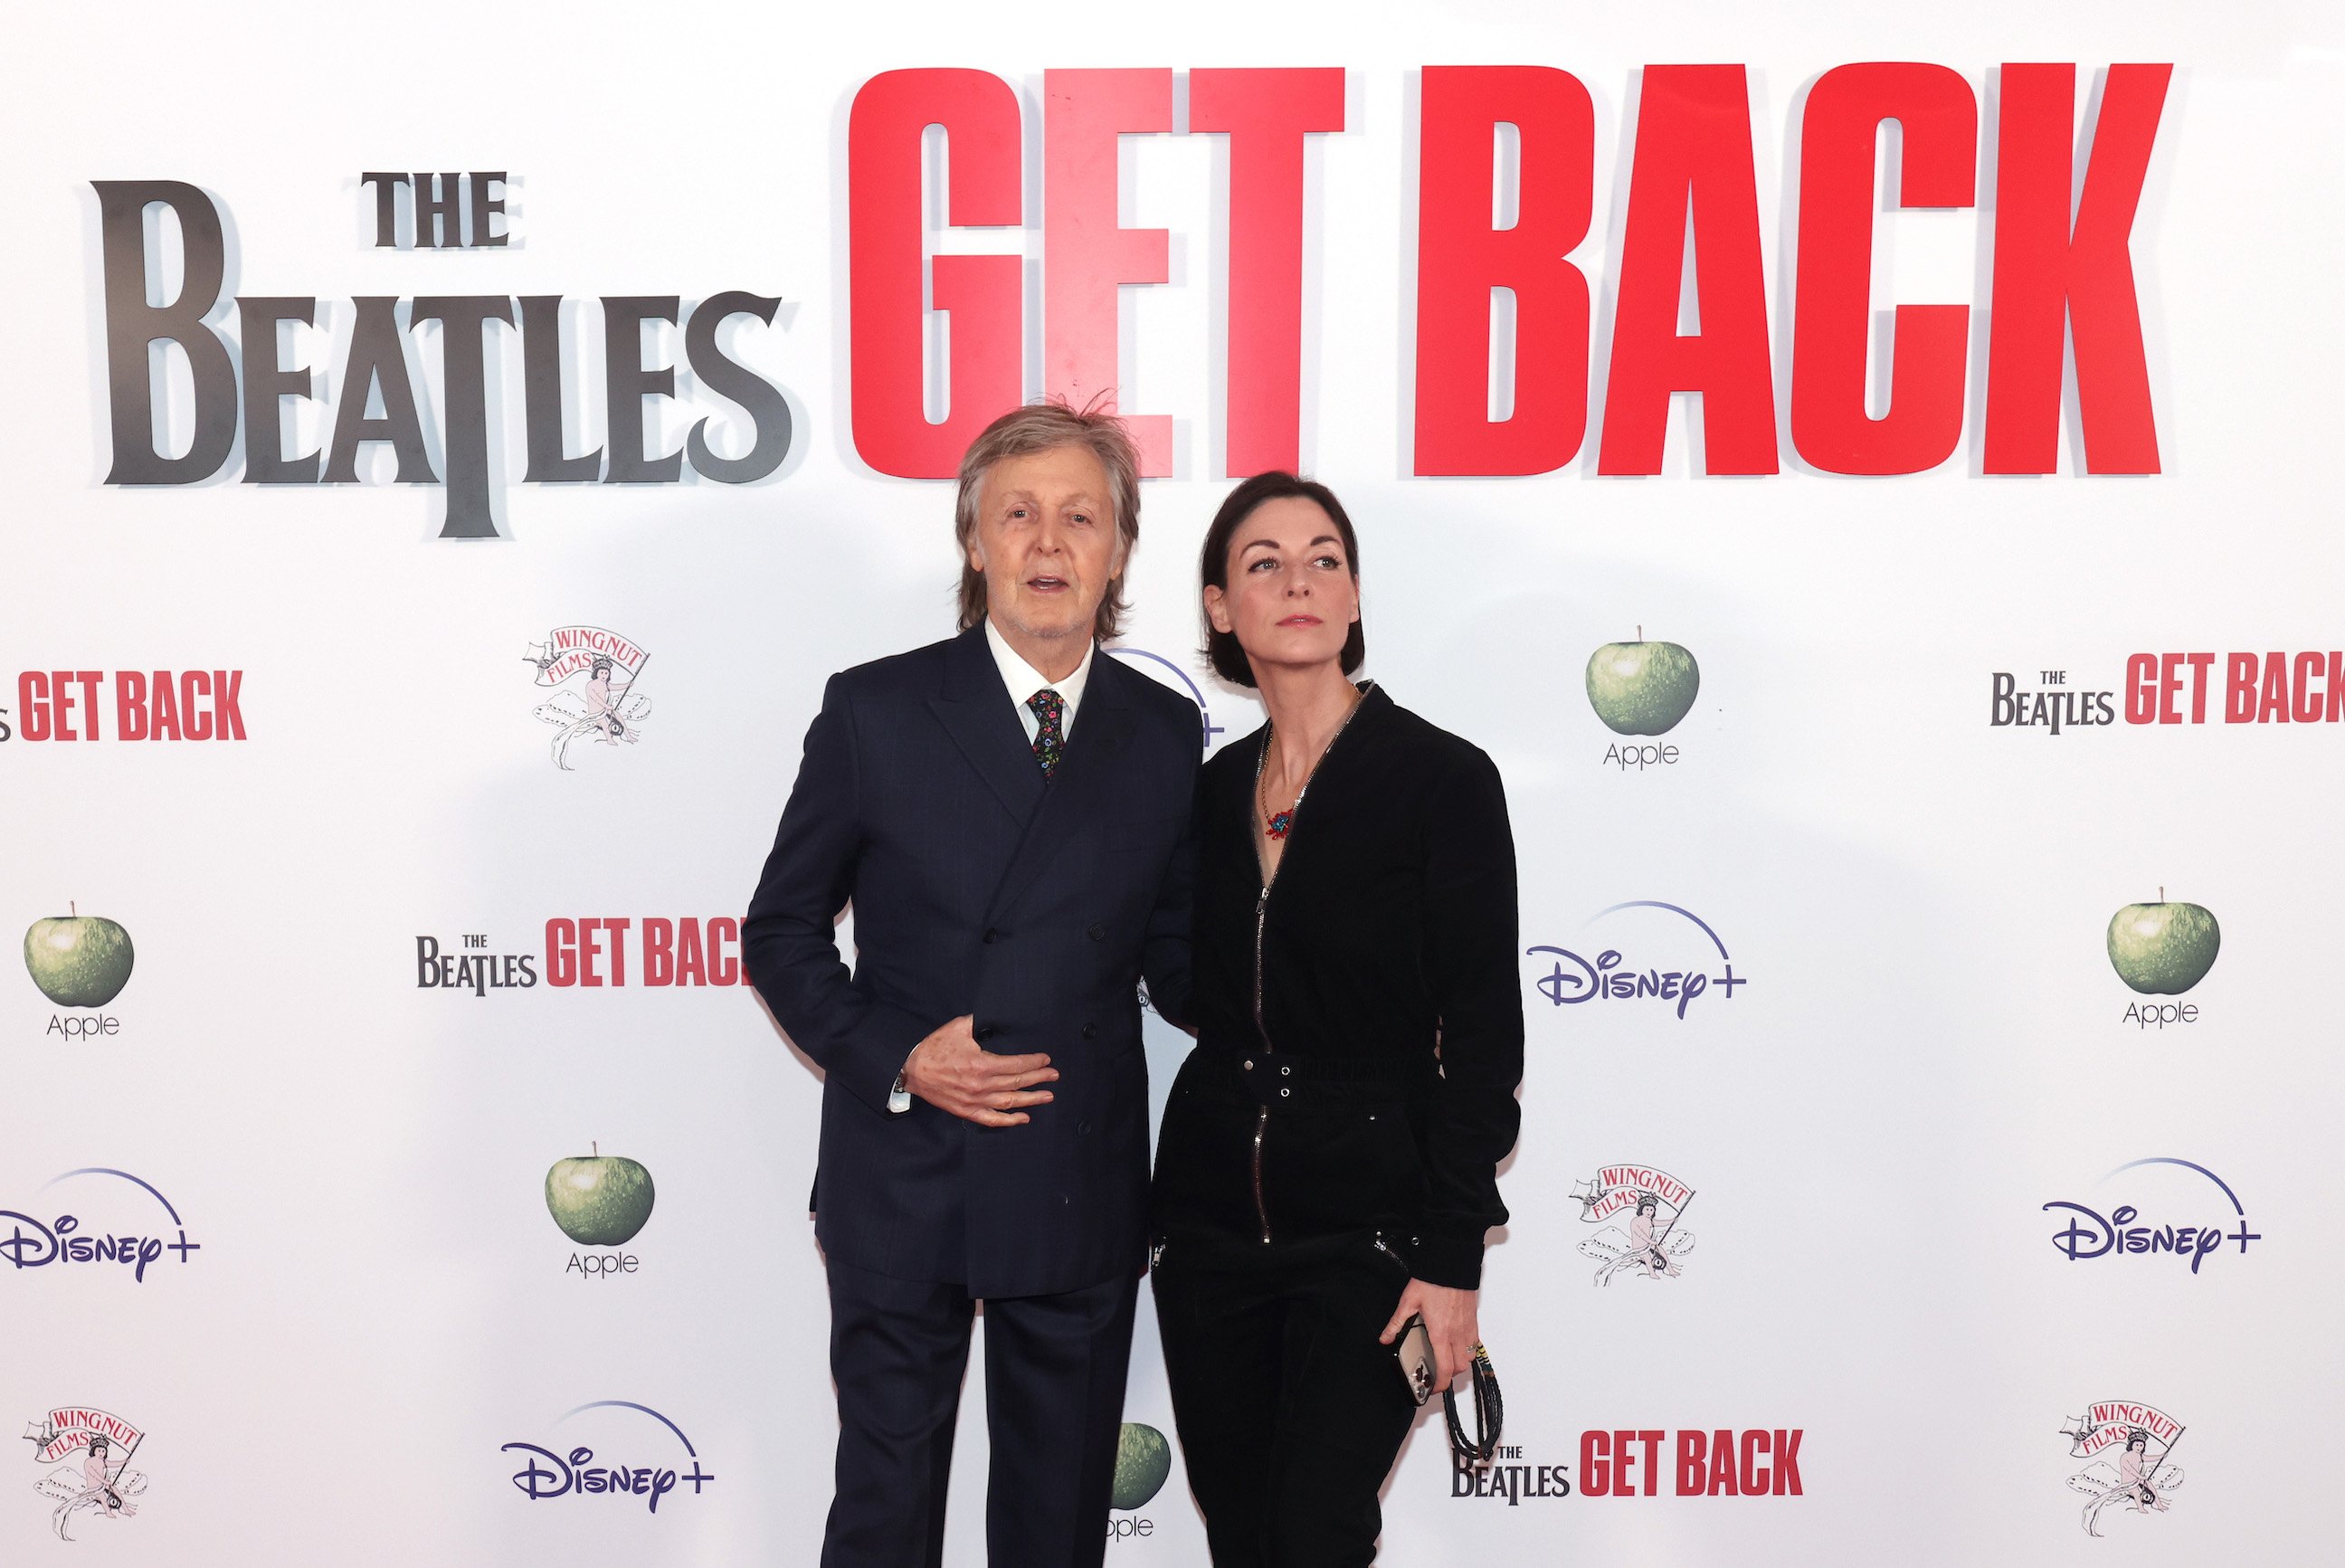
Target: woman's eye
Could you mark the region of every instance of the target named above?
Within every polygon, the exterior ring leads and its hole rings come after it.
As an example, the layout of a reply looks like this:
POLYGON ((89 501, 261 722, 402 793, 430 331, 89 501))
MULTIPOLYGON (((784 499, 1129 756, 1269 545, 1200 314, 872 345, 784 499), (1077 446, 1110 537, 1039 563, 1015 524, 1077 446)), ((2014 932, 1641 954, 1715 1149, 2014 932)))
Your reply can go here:
POLYGON ((1259 575, 1275 567, 1277 564, 1274 557, 1259 557, 1246 568, 1251 573, 1259 575))
POLYGON ((1342 564, 1338 558, 1331 555, 1322 555, 1315 559, 1314 565, 1324 569, 1339 569, 1342 564))

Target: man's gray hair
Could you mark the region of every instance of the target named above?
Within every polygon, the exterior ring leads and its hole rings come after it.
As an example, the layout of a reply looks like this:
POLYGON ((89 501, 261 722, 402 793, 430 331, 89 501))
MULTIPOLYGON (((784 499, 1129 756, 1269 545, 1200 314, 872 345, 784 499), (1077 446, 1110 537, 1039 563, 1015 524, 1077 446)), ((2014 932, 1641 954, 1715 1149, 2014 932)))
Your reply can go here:
POLYGON ((1117 536, 1116 552, 1122 565, 1109 582, 1095 618, 1094 638, 1104 643, 1118 635, 1124 611, 1123 570, 1137 542, 1141 503, 1138 451, 1122 421, 1097 402, 1079 412, 1062 401, 1050 401, 1017 407, 995 420, 970 443, 959 467, 955 535, 961 553, 962 571, 959 591, 959 626, 964 631, 985 620, 988 604, 985 576, 969 566, 968 557, 976 533, 980 486, 990 468, 1005 459, 1070 447, 1086 450, 1099 459, 1107 474, 1117 536))

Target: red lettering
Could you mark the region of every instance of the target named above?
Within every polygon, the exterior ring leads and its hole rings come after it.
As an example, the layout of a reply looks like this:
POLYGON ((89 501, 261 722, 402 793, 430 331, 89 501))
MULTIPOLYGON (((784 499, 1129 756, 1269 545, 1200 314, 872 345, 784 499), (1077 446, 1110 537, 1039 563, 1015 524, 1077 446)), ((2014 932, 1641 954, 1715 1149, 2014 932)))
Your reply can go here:
POLYGON ((1734 1434, 1731 1430, 1716 1430, 1711 1441, 1713 1461, 1711 1481, 1704 1495, 1736 1495, 1740 1489, 1735 1456, 1734 1434))
POLYGON ((1741 1435, 1740 1458, 1741 1494, 1749 1496, 1765 1495, 1769 1492, 1770 1479, 1759 1458, 1770 1451, 1770 1434, 1766 1430, 1745 1430, 1741 1435))
POLYGON ((2345 708, 2345 651, 2332 650, 2328 655, 2326 700, 2323 718, 2325 722, 2339 722, 2345 708))
POLYGON ((241 717, 239 703, 241 675, 240 670, 215 671, 213 691, 216 738, 243 740, 247 738, 241 717))
POLYGON ((575 923, 566 918, 555 917, 547 921, 545 927, 546 979, 549 986, 568 987, 577 983, 576 957, 577 933, 575 923))
POLYGON ((1613 1432, 1613 1450, 1616 1461, 1612 1495, 1627 1497, 1634 1495, 1635 1491, 1630 1473, 1635 1463, 1631 1447, 1638 1435, 1633 1430, 1620 1430, 1613 1432))
POLYGON ((714 917, 706 923, 711 983, 721 986, 742 984, 741 965, 736 953, 729 950, 738 947, 739 922, 732 917, 714 917))
POLYGON ((1606 1431, 1583 1431, 1579 1447, 1579 1458, 1582 1494, 1598 1498, 1609 1494, 1610 1477, 1609 1455, 1610 1451, 1609 1435, 1606 1431))
POLYGON ((2178 724, 2181 722, 2181 716, 2175 700, 2180 692, 2181 679, 2178 672, 2182 665, 2182 655, 2170 653, 2163 656, 2160 665, 2160 700, 2157 721, 2162 724, 2178 724))
POLYGON ((27 670, 19 673, 17 687, 19 708, 23 715, 23 735, 27 741, 41 741, 52 738, 50 695, 50 686, 46 673, 39 670, 27 670))
POLYGON ((2325 672, 2323 657, 2318 652, 2299 653, 2294 659, 2290 697, 2294 720, 2298 722, 2320 722, 2322 716, 2322 692, 2318 688, 2325 672))
POLYGON ((74 683, 74 672, 59 670, 51 672, 50 680, 53 696, 54 738, 62 742, 73 742, 82 738, 76 733, 73 723, 73 713, 76 698, 71 689, 74 683))
POLYGON ((2235 652, 2228 655, 2225 720, 2228 724, 2248 722, 2253 719, 2256 710, 2258 662, 2254 654, 2235 652))
POLYGON ((84 670, 75 672, 73 679, 82 688, 81 702, 86 718, 85 738, 95 741, 102 738, 99 689, 104 680, 105 672, 98 670, 84 670))
MULTIPOLYGON (((671 921, 659 917, 645 917, 643 930, 644 984, 647 987, 669 985, 676 981, 673 958, 674 928, 671 921)), ((685 923, 688 930, 692 923, 687 920, 685 923)))
POLYGON ((2261 702, 2256 718, 2259 724, 2276 720, 2284 723, 2290 721, 2289 698, 2286 654, 2274 650, 2266 656, 2261 702))
POLYGON ((583 919, 578 921, 579 945, 579 983, 585 987, 600 987, 604 983, 594 961, 600 956, 599 931, 603 922, 591 919, 583 919))
POLYGON ((1587 237, 1592 209, 1594 118, 1590 95, 1576 77, 1549 66, 1427 66, 1422 71, 1415 404, 1414 472, 1420 475, 1521 475, 1551 472, 1573 459, 1585 437, 1588 408, 1589 289, 1584 273, 1566 259, 1587 237), (1515 300, 1514 392, 1507 418, 1490 418, 1492 299, 1501 287, 1515 300), (1517 217, 1510 228, 1494 228, 1497 126, 1514 126, 1519 151, 1517 217))
POLYGON ((1660 473, 1670 398, 1678 392, 1700 392, 1703 471, 1711 475, 1778 473, 1774 406, 1746 71, 1741 65, 1649 66, 1643 72, 1598 469, 1605 475, 1660 473), (1677 331, 1689 227, 1693 245, 1699 331, 1681 337, 1677 331))
POLYGON ((180 708, 185 718, 187 738, 197 741, 210 738, 212 734, 212 718, 208 704, 198 699, 209 697, 210 684, 208 674, 201 670, 192 670, 180 673, 180 708))
POLYGON ((614 986, 624 986, 626 983, 625 979, 624 936, 634 922, 627 918, 615 919, 605 917, 600 923, 603 929, 611 934, 611 954, 613 962, 613 976, 611 983, 614 986))
POLYGON ((1803 1434, 1803 1429, 1776 1429, 1773 1433, 1773 1459, 1771 1492, 1773 1495, 1803 1495, 1798 1463, 1798 1452, 1803 1434))
POLYGON ((2208 677, 2215 657, 2210 651, 2188 654, 2187 661, 2194 671, 2194 681, 2191 722, 2197 724, 2205 722, 2206 716, 2208 677))
POLYGON ((176 694, 178 686, 169 670, 153 671, 152 686, 153 718, 152 737, 156 739, 181 740, 185 738, 181 728, 180 709, 176 694))
POLYGON ((1189 131, 1230 135, 1227 378, 1224 470, 1232 477, 1300 467, 1300 413, 1305 136, 1345 129, 1345 72, 1340 68, 1199 69, 1189 73, 1189 131))
POLYGON ((1677 1435, 1677 1496, 1701 1496, 1705 1489, 1708 1468, 1704 1457, 1706 1440, 1702 1431, 1680 1429, 1677 1435))
POLYGON ((1883 120, 1899 122, 1903 149, 1897 188, 1900 208, 1964 208, 1975 202, 1976 98, 1964 77, 1940 65, 1868 62, 1826 71, 1808 92, 1802 124, 1791 423, 1793 446, 1814 467, 1835 473, 1889 474, 1922 472, 1944 462, 1959 444, 1963 421, 1969 307, 1956 303, 1895 307, 1888 412, 1877 420, 1869 415, 1864 393, 1870 329, 1876 137, 1883 120))
POLYGON ((678 970, 678 983, 706 986, 708 981, 701 938, 701 928, 697 919, 686 917, 681 922, 678 970))
POLYGON ((2112 65, 2106 74, 2081 195, 2075 200, 2073 228, 2075 65, 2005 64, 2001 70, 1984 469, 1988 473, 2050 473, 2056 467, 2063 392, 2064 350, 2072 343, 2085 473, 2159 473, 2159 457, 2129 240, 2172 69, 2167 64, 2112 65))
POLYGON ((907 478, 951 478, 967 446, 986 423, 1021 402, 1021 260, 1015 256, 939 256, 927 265, 934 310, 946 315, 949 337, 946 418, 929 423, 924 401, 923 216, 920 206, 923 131, 930 123, 943 127, 949 142, 949 218, 954 227, 1015 225, 1022 221, 1020 110, 1016 94, 1000 78, 977 69, 934 68, 890 71, 875 76, 858 91, 849 114, 850 420, 857 453, 877 472, 907 478))
POLYGON ((147 737, 147 683, 144 674, 134 670, 123 670, 116 673, 116 697, 117 737, 122 740, 130 741, 144 739, 147 737))
MULTIPOLYGON (((1120 136, 1172 130, 1172 72, 1167 68, 1049 70, 1044 73, 1044 392, 1078 407, 1119 395, 1119 286, 1162 283, 1169 280, 1167 230, 1122 229, 1117 222, 1120 136)), ((1140 452, 1143 476, 1162 477, 1172 473, 1172 422, 1169 416, 1122 413, 1140 452)))
POLYGON ((1634 1434, 1644 1448, 1643 1460, 1645 1469, 1643 1496, 1657 1496, 1660 1475, 1658 1460, 1658 1449, 1667 1434, 1659 1431, 1642 1431, 1634 1434))

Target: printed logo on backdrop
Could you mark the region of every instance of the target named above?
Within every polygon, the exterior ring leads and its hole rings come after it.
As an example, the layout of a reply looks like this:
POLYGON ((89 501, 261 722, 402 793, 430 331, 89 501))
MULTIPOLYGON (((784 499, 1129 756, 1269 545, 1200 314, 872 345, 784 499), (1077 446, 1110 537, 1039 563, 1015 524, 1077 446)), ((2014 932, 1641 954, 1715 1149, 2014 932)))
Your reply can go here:
POLYGON ((572 743, 583 740, 611 746, 636 743, 652 704, 634 688, 650 655, 641 646, 604 628, 585 625, 554 627, 544 642, 528 644, 523 658, 536 667, 535 685, 543 687, 570 687, 532 709, 534 718, 558 729, 550 748, 554 764, 564 770, 573 770, 566 758, 572 743))
POLYGON ((2172 1495, 2183 1484, 2184 1471, 2167 1461, 2187 1429, 2157 1407, 2134 1401, 2115 1400, 2090 1404, 2085 1416, 2069 1418, 2059 1434, 2070 1440, 2069 1457, 2091 1461, 2067 1478, 2067 1486, 2090 1499, 2082 1511, 2082 1525, 2088 1534, 2100 1536, 2104 1512, 2115 1503, 2126 1512, 2147 1516, 2168 1511, 2172 1495))
POLYGON ((127 929, 109 918, 78 915, 76 903, 68 901, 68 915, 37 919, 26 929, 22 952, 29 978, 48 1001, 68 1011, 53 1015, 43 1033, 63 1044, 119 1033, 120 1020, 101 1011, 117 997, 131 977, 136 953, 127 929))
POLYGON ((58 1266, 98 1265, 100 1272, 127 1273, 134 1284, 144 1284, 149 1269, 170 1253, 178 1265, 186 1265, 203 1244, 188 1241, 186 1225, 174 1206, 152 1185, 129 1172, 106 1167, 82 1167, 64 1173, 43 1186, 43 1193, 70 1179, 88 1177, 110 1178, 99 1186, 80 1188, 94 1200, 77 1207, 95 1210, 96 1218, 70 1212, 58 1214, 46 1222, 27 1213, 0 1209, 0 1254, 14 1271, 58 1266), (157 1224, 154 1207, 168 1220, 168 1229, 157 1224))
POLYGON ((664 1497, 698 1498, 717 1477, 703 1469, 703 1458, 677 1423, 650 1407, 629 1400, 604 1400, 575 1407, 559 1419, 564 1422, 589 1411, 619 1410, 635 1413, 630 1419, 595 1418, 598 1430, 618 1435, 600 1440, 615 1445, 600 1456, 593 1447, 582 1444, 559 1451, 526 1441, 505 1442, 499 1451, 522 1455, 522 1469, 511 1474, 512 1484, 530 1502, 601 1497, 640 1503, 655 1516, 664 1497))
POLYGON ((1524 1445, 1502 1444, 1495 1449, 1490 1463, 1479 1463, 1451 1451, 1452 1469, 1450 1495, 1453 1499, 1503 1500, 1510 1508, 1529 1501, 1567 1498, 1572 1494, 1568 1464, 1526 1461, 1524 1445))
POLYGON ((1679 745, 1640 738, 1657 738, 1673 729, 1690 709, 1700 690, 1700 668, 1691 652, 1676 643, 1645 641, 1639 626, 1636 641, 1601 645, 1590 657, 1584 674, 1587 695, 1596 716, 1617 735, 1631 738, 1608 747, 1601 762, 1623 771, 1675 766, 1680 757, 1679 745))
MULTIPOLYGON (((2161 887, 2157 902, 2126 904, 2110 919, 2105 942, 2110 963, 2123 982, 2138 995, 2154 998, 2183 995, 2196 986, 2212 968, 2221 947, 2220 924, 2208 909, 2194 903, 2167 901, 2161 887)), ((2121 1018, 2139 1029, 2192 1024, 2199 1019, 2199 1003, 2152 1001, 2129 1003, 2121 1018)))
POLYGON ((1548 944, 1532 945, 1526 955, 1537 961, 1531 981, 1536 991, 1556 1008, 1594 1002, 1671 1011, 1682 1022, 1696 1001, 1712 995, 1730 1001, 1750 978, 1736 973, 1725 943, 1713 928, 1689 910, 1658 901, 1631 901, 1601 910, 1587 924, 1607 923, 1607 939, 1621 941, 1621 948, 1588 941, 1577 944, 1589 953, 1548 944))
POLYGON ((1677 1496, 1799 1497, 1804 1495, 1799 1457, 1805 1429, 1678 1429, 1674 1435, 1673 1460, 1663 1451, 1672 1434, 1659 1429, 1589 1430, 1581 1434, 1579 1458, 1582 1493, 1589 1497, 1677 1496))
POLYGON ((129 1468, 129 1461, 144 1440, 144 1432, 122 1418, 95 1408, 62 1407, 49 1410, 40 1420, 28 1424, 23 1437, 33 1446, 33 1461, 44 1471, 34 1489, 52 1503, 51 1528, 60 1540, 74 1541, 73 1527, 77 1519, 125 1520, 139 1512, 136 1500, 147 1488, 146 1475, 129 1468))
POLYGON ((556 917, 544 921, 543 953, 493 951, 488 932, 462 932, 450 942, 426 933, 414 937, 416 988, 485 999, 492 993, 537 989, 736 986, 747 983, 739 953, 740 924, 736 917, 556 917))
POLYGON ((2106 676, 2073 676, 2067 667, 1991 674, 1990 728, 2026 728, 2049 737, 2115 726, 2121 684, 2123 721, 2132 726, 2335 724, 2345 718, 2345 651, 2333 650, 2135 653, 2126 657, 2121 683, 2109 685, 2106 676))
MULTIPOLYGON (((2056 1199, 2041 1207, 2059 1219, 2062 1227, 2052 1235, 2052 1245, 2069 1260, 2143 1259, 2169 1268, 2186 1259, 2193 1276, 2228 1244, 2236 1244, 2240 1257, 2264 1235, 2251 1229, 2242 1203, 2232 1187, 2208 1167, 2179 1158, 2156 1156, 2128 1162, 2101 1178, 2103 1186, 2144 1167, 2167 1167, 2194 1173, 2196 1177, 2157 1184, 2163 1202, 2138 1192, 2139 1202, 2099 1200, 2091 1205, 2056 1199)), ((2138 1188, 2147 1178, 2136 1177, 2125 1186, 2138 1188)))
POLYGON ((555 1224, 569 1239, 591 1250, 572 1254, 563 1270, 583 1279, 616 1278, 636 1272, 641 1259, 623 1249, 642 1229, 653 1211, 655 1194, 650 1172, 638 1161, 620 1156, 600 1156, 599 1143, 590 1143, 590 1156, 561 1158, 549 1169, 543 1186, 544 1201, 555 1224))
POLYGON ((1581 1222, 1605 1226, 1595 1236, 1579 1243, 1577 1250, 1599 1263, 1594 1284, 1607 1287, 1617 1275, 1654 1280, 1680 1276, 1681 1257, 1692 1249, 1694 1237, 1677 1223, 1695 1196, 1692 1188, 1659 1167, 1622 1164, 1601 1166, 1591 1180, 1574 1183, 1572 1196, 1581 1205, 1581 1222))
POLYGON ((1121 647, 1105 649, 1152 678, 1189 697, 1198 707, 1202 728, 1201 742, 1203 751, 1209 753, 1213 749, 1214 737, 1226 733, 1226 727, 1214 723, 1203 688, 1185 667, 1164 656, 1139 647, 1121 647), (1161 672, 1169 672, 1173 678, 1168 681, 1161 672))
MULTIPOLYGON (((241 669, 125 670, 108 671, 60 669, 19 671, 15 686, 23 739, 29 742, 137 741, 242 741, 248 738, 240 708, 241 669), (100 695, 111 684, 111 703, 100 695)), ((0 743, 15 738, 17 730, 5 719, 9 710, 0 707, 0 743)))
POLYGON ((1139 1512, 1159 1493, 1171 1474, 1172 1456, 1171 1443, 1158 1428, 1142 1423, 1126 1422, 1122 1425, 1116 1464, 1112 1483, 1111 1512, 1106 1526, 1106 1538, 1111 1544, 1152 1535, 1153 1521, 1139 1512))

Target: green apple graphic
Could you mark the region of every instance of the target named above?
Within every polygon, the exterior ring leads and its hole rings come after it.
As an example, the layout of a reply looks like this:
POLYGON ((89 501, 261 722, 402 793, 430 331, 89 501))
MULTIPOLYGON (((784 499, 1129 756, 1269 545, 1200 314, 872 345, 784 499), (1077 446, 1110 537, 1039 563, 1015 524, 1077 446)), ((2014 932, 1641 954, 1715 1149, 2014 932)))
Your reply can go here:
POLYGON ((582 1245, 610 1247, 623 1246, 639 1232, 654 1209, 655 1193, 652 1178, 644 1165, 624 1156, 600 1156, 598 1144, 590 1144, 591 1156, 559 1159, 549 1170, 545 1183, 545 1198, 553 1220, 567 1236, 582 1245))
POLYGON ((26 931, 24 946, 26 967, 34 983, 49 1000, 64 1007, 102 1008, 120 993, 133 972, 134 953, 130 938, 121 924, 102 917, 78 917, 76 906, 69 902, 69 915, 38 920, 26 931))
POLYGON ((1149 1425, 1127 1422, 1122 1424, 1111 1501, 1112 1509, 1128 1511, 1142 1507, 1155 1496, 1168 1480, 1172 1461, 1171 1448, 1163 1433, 1149 1425))
POLYGON ((2191 902, 2166 902, 2162 887, 2159 902, 2127 904, 2114 915, 2106 936, 2108 955, 2116 971, 2129 987, 2141 993, 2172 995, 2188 992, 2206 975, 2216 960, 2220 947, 2220 929, 2210 911, 2191 902))
POLYGON ((1689 711, 1700 691, 1700 670, 1690 651, 1674 643, 1643 641, 1639 626, 1638 641, 1604 644, 1590 657, 1586 672, 1586 687, 1592 708, 1609 728, 1621 735, 1657 736, 1670 730, 1689 711))

